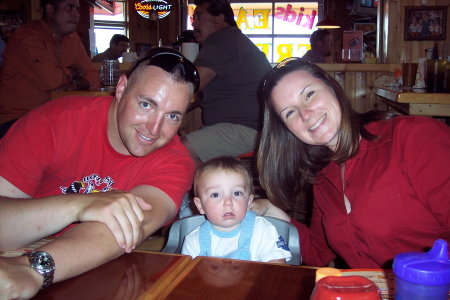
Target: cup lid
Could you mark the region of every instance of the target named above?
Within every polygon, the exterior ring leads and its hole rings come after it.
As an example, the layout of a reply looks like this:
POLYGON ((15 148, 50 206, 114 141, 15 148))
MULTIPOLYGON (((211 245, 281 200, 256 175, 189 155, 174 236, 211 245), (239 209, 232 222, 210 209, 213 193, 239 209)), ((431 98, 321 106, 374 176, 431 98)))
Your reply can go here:
POLYGON ((441 239, 436 240, 432 248, 429 252, 421 253, 423 252, 408 252, 399 254, 395 256, 393 266, 393 271, 395 275, 402 279, 413 283, 436 286, 450 284, 450 265, 448 251, 448 243, 441 239))

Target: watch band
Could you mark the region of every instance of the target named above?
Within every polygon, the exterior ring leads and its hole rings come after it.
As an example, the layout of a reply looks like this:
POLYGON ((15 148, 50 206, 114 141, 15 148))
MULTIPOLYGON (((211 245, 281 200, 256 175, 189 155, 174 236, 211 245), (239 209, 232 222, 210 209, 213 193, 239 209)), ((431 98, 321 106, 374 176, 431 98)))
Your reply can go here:
POLYGON ((41 289, 47 287, 53 283, 54 276, 55 264, 53 259, 49 253, 41 251, 30 251, 32 252, 27 252, 22 255, 27 256, 31 267, 32 268, 45 278, 41 287, 41 289))

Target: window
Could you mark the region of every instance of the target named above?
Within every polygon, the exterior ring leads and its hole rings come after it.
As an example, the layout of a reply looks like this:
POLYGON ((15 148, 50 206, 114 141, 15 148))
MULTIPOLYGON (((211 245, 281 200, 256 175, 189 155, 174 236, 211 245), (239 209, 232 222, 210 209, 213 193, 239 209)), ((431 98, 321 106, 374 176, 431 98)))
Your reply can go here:
MULTIPOLYGON (((238 27, 264 52, 271 63, 276 63, 288 57, 296 56, 301 57, 310 49, 309 36, 317 29, 315 26, 318 21, 319 2, 249 2, 241 3, 230 1, 238 27)), ((192 17, 195 7, 193 4, 189 4, 189 14, 187 22, 187 28, 192 30, 192 17)))
POLYGON ((94 8, 94 23, 95 41, 96 49, 95 54, 103 52, 109 47, 110 40, 114 34, 122 34, 128 36, 127 18, 128 18, 127 10, 126 1, 116 1, 114 7, 114 13, 112 14, 105 10, 104 9, 94 8))

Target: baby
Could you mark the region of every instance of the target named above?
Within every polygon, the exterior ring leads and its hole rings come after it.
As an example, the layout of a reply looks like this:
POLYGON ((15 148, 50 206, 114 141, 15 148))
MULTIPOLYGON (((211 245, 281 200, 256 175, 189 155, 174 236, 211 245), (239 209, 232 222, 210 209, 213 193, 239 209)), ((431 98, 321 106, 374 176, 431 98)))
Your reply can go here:
POLYGON ((194 201, 200 213, 206 215, 207 220, 186 236, 181 253, 193 256, 211 256, 283 264, 291 258, 291 254, 287 245, 270 222, 261 217, 257 217, 254 211, 249 211, 250 205, 254 197, 253 192, 252 176, 250 170, 240 161, 235 158, 227 156, 210 159, 197 169, 194 179, 194 201))

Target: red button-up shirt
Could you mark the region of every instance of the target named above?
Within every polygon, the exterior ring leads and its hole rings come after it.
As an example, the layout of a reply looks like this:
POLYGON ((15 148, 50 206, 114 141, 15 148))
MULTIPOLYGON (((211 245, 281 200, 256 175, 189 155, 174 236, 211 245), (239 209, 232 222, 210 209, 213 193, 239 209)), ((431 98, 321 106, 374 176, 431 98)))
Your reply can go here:
POLYGON ((314 187, 314 202, 310 228, 296 222, 300 235, 300 243, 303 263, 307 265, 321 266, 326 265, 337 255, 343 258, 351 268, 390 268, 394 256, 399 253, 414 251, 420 252, 429 250, 436 239, 450 240, 450 127, 442 123, 426 117, 397 117, 391 120, 373 123, 368 126, 369 131, 382 136, 375 142, 361 141, 357 155, 345 163, 345 177, 343 182, 340 173, 340 165, 331 162, 323 171, 323 176, 316 178, 317 183, 314 187), (347 213, 344 203, 343 185, 352 210, 347 213))

